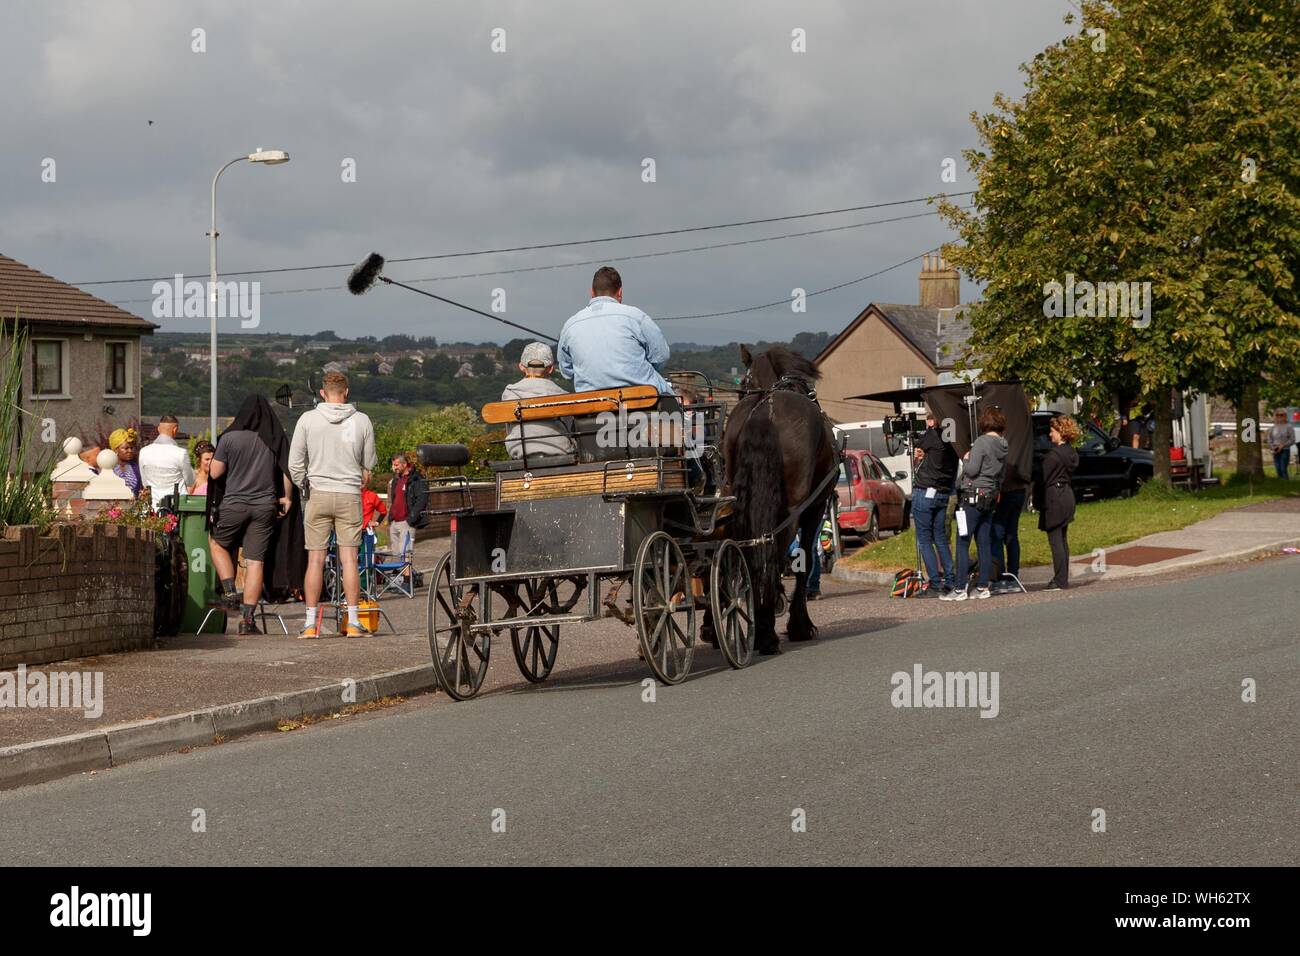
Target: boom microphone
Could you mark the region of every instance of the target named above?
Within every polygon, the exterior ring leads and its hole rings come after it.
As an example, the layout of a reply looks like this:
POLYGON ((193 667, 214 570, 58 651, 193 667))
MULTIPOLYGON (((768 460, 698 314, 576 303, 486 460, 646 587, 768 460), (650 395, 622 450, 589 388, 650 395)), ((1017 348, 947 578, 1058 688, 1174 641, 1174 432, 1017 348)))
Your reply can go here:
POLYGON ((556 338, 487 312, 389 278, 381 274, 385 261, 384 257, 373 251, 353 269, 347 281, 347 288, 353 295, 362 295, 378 281, 411 291, 510 326, 551 342, 559 342, 556 338))
POLYGON ((368 291, 379 277, 385 261, 383 256, 373 251, 353 269, 347 281, 347 287, 353 295, 360 295, 368 291))

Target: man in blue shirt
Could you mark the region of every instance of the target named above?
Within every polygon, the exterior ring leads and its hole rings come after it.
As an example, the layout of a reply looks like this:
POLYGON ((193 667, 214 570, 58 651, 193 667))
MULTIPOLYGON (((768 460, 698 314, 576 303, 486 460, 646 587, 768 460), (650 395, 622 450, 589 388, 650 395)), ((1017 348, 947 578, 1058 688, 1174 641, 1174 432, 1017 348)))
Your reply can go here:
POLYGON ((598 270, 593 278, 589 305, 566 321, 561 331, 558 347, 559 370, 565 378, 574 380, 574 392, 647 384, 654 385, 662 395, 673 395, 672 387, 659 372, 669 357, 669 348, 662 332, 648 315, 635 307, 623 304, 621 276, 614 268, 606 266, 598 270))

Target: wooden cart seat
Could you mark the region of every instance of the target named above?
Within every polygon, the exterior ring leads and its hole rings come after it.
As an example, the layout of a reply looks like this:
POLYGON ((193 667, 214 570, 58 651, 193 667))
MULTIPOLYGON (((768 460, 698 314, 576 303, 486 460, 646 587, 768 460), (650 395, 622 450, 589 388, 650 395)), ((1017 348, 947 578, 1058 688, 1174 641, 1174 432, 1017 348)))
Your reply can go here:
POLYGON ((531 470, 573 465, 577 463, 577 456, 573 453, 564 455, 531 455, 526 459, 511 459, 488 462, 489 468, 496 473, 531 470))
POLYGON ((659 397, 656 387, 651 385, 637 385, 620 388, 596 390, 567 394, 488 403, 482 407, 482 419, 489 425, 512 424, 518 421, 533 421, 563 417, 595 415, 605 411, 617 411, 620 403, 629 410, 651 409, 657 405, 659 397))

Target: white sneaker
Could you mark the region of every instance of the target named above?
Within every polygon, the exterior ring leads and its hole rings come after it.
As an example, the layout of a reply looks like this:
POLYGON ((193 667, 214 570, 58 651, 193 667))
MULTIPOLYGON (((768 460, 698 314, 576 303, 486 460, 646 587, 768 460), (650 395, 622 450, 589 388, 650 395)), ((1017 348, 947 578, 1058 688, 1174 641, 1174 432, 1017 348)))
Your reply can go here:
POLYGON ((941 596, 939 600, 946 601, 965 601, 968 597, 967 591, 964 589, 955 589, 949 593, 941 596))
POLYGON ((991 590, 987 587, 982 588, 977 588, 974 597, 976 599, 986 599, 991 597, 991 590))

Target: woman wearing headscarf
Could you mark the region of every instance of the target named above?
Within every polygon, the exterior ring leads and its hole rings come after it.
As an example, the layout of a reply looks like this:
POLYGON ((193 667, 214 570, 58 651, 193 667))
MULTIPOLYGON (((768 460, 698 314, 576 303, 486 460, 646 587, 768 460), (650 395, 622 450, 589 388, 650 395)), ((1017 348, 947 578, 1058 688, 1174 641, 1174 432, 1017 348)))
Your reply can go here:
POLYGON ((1077 424, 1070 416, 1058 416, 1051 420, 1049 433, 1052 445, 1043 460, 1040 484, 1035 489, 1035 505, 1039 512, 1039 529, 1047 533, 1053 557, 1054 577, 1045 590, 1057 590, 1068 588, 1069 562, 1068 527, 1074 517, 1076 503, 1071 481, 1079 460, 1078 453, 1072 446, 1081 434, 1077 424))
POLYGON ((125 481, 133 497, 138 497, 143 487, 138 463, 136 459, 136 451, 138 443, 138 433, 133 428, 117 428, 109 435, 109 446, 118 457, 119 462, 112 471, 125 481))

